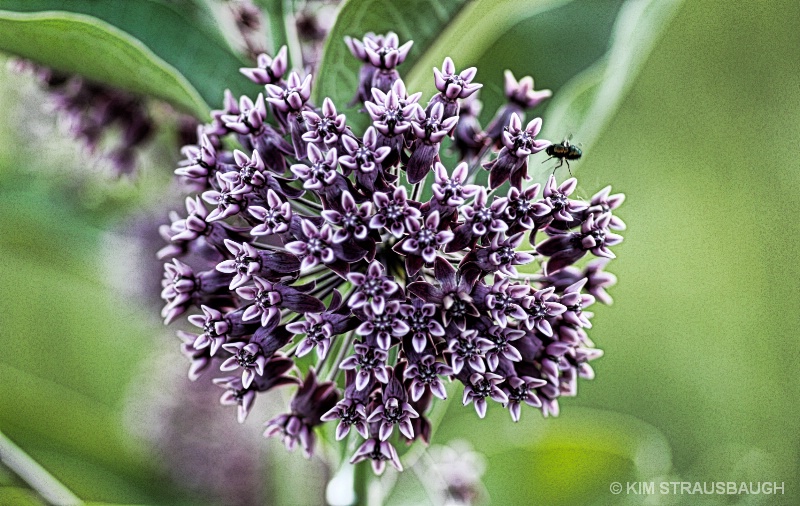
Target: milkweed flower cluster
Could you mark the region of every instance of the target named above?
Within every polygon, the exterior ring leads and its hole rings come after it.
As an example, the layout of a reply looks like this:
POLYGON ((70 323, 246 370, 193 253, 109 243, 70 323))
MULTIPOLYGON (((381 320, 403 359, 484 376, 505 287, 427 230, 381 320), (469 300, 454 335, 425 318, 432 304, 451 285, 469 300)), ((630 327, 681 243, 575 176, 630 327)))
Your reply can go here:
POLYGON ((491 402, 505 408, 516 422, 526 404, 546 415, 558 415, 560 397, 576 395, 578 378, 593 378, 590 362, 601 355, 585 332, 591 327, 589 305, 612 302, 605 290, 617 280, 603 270, 625 224, 613 214, 624 198, 605 187, 588 202, 575 198, 576 179, 528 185, 528 158, 550 145, 538 136, 542 119, 523 120, 526 111, 549 96, 549 91, 533 91, 533 79, 506 77, 507 102, 492 122, 504 128, 482 131, 478 118, 476 68, 459 70, 449 57, 433 73, 437 92, 423 108, 421 93, 409 93, 397 70, 412 48, 392 33, 345 41, 362 66, 356 100, 361 102, 372 123, 359 135, 328 97, 318 107, 310 102, 314 76, 288 72, 285 48, 272 57, 260 55, 257 68, 241 71, 266 90, 256 97, 226 95, 223 110, 215 111, 195 144, 182 149, 186 158, 175 173, 199 194, 186 199, 186 210, 160 229, 169 244, 158 253, 165 263, 162 315, 167 323, 186 315, 196 332, 179 331, 183 352, 191 360, 190 378, 221 370, 213 382, 223 388, 222 404, 235 406, 242 422, 260 394, 285 385, 296 389, 287 411, 266 422, 265 436, 281 437, 289 450, 299 446, 309 457, 315 449, 315 428, 327 422, 336 424, 335 439, 363 438, 351 461, 369 460, 378 474, 389 464, 401 470, 396 444, 429 441, 432 428, 427 415, 435 399, 447 399, 449 382, 460 383, 460 397, 483 418, 491 402), (449 168, 440 162, 441 144, 449 139, 465 160, 449 168), (573 265, 587 255, 599 257, 581 269, 573 265))
POLYGON ((16 60, 13 65, 18 72, 28 72, 34 75, 42 89, 48 92, 51 106, 61 119, 69 135, 81 144, 90 153, 96 153, 104 142, 112 145, 106 149, 105 156, 118 174, 131 174, 135 169, 139 150, 151 140, 154 130, 154 123, 143 100, 136 96, 123 90, 90 81, 76 75, 70 75, 23 60, 16 60), (112 142, 107 142, 109 130, 119 131, 119 139, 112 142))

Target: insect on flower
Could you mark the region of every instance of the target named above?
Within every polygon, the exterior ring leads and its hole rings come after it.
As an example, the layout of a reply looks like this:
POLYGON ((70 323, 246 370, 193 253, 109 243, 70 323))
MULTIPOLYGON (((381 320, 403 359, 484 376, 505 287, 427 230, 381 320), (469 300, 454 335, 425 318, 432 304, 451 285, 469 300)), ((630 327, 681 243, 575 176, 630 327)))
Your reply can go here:
POLYGON ((582 156, 582 150, 577 146, 570 143, 572 137, 571 135, 558 144, 550 144, 545 150, 546 154, 550 157, 543 161, 544 163, 556 157, 559 161, 558 164, 554 167, 554 171, 566 163, 571 176, 572 175, 569 164, 569 160, 579 160, 582 156))

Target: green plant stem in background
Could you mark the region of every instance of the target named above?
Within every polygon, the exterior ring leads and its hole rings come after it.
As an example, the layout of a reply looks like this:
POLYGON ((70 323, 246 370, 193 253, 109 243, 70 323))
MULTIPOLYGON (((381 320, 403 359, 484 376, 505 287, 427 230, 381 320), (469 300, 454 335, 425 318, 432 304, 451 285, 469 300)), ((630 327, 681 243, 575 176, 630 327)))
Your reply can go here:
POLYGON ((367 461, 363 461, 355 465, 354 482, 353 486, 356 497, 356 505, 363 506, 369 505, 368 493, 369 491, 369 483, 373 475, 370 465, 367 461))
POLYGON ((8 438, 0 431, 0 462, 10 469, 48 502, 57 506, 64 506, 83 505, 83 501, 76 496, 67 488, 8 438))
POLYGON ((286 45, 288 49, 289 63, 289 67, 299 69, 303 67, 303 62, 301 48, 297 35, 296 27, 293 22, 293 15, 287 16, 286 12, 293 13, 294 11, 290 3, 291 0, 257 0, 268 23, 271 40, 271 54, 275 55, 282 46, 286 45))

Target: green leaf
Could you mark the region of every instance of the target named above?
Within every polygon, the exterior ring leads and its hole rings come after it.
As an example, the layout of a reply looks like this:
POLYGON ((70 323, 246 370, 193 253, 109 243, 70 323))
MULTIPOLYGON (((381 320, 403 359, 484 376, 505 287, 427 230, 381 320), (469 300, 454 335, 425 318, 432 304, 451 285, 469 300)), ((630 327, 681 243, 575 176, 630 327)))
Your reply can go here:
POLYGON ((560 93, 555 96, 548 108, 541 136, 557 142, 567 131, 581 142, 584 151, 597 141, 603 129, 610 120, 626 95, 651 51, 682 4, 682 0, 628 0, 621 10, 614 27, 610 48, 602 59, 569 82, 560 93))
POLYGON ((3 26, 0 37, 0 49, 64 71, 79 73, 87 77, 137 92, 163 98, 204 118, 209 107, 221 106, 224 88, 229 88, 236 95, 257 93, 260 89, 237 71, 248 63, 234 52, 211 22, 204 17, 205 8, 194 11, 186 7, 188 0, 176 6, 157 0, 126 0, 122 2, 83 0, 0 0, 0 10, 15 11, 17 24, 3 26), (22 21, 27 20, 31 23, 53 19, 63 22, 46 30, 27 27, 21 32, 22 21))
POLYGON ((207 111, 207 106, 198 93, 186 79, 138 41, 110 25, 87 16, 65 13, 19 14, 0 10, 0 46, 3 50, 53 68, 78 74, 93 80, 145 95, 153 95, 200 115, 207 111))

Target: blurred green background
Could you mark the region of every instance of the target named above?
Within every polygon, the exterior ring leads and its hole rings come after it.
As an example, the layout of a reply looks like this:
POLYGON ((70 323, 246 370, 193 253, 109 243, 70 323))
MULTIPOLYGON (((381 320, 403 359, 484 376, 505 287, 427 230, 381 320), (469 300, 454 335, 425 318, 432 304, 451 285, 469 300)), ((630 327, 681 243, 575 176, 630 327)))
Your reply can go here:
MULTIPOLYGON (((465 439, 486 458, 484 501, 503 504, 800 504, 800 335, 800 266, 800 222, 794 222, 800 203, 800 2, 735 2, 686 0, 657 44, 613 118, 574 169, 584 198, 608 184, 628 197, 619 214, 629 226, 611 269, 619 278, 612 307, 597 307, 591 337, 606 355, 595 363, 596 380, 580 382, 578 398, 561 401, 561 417, 546 420, 528 410, 517 425, 496 405, 483 422, 454 395, 434 442, 465 439), (697 496, 610 494, 612 481, 784 481, 784 495, 697 496)), ((196 461, 220 457, 220 488, 251 485, 241 500, 271 504, 319 504, 325 471, 258 435, 271 404, 267 402, 240 428, 229 410, 215 406, 217 392, 185 381, 186 363, 178 352, 178 341, 159 323, 156 303, 159 275, 152 229, 167 216, 163 196, 177 208, 181 200, 170 185, 173 140, 165 134, 145 160, 143 172, 134 180, 117 182, 83 160, 53 126, 29 77, 0 72, 0 296, 0 430, 80 497, 99 502, 163 504, 232 503, 208 492, 196 461), (249 448, 245 455, 226 453, 226 447, 249 448), (208 440, 193 448, 191 438, 208 440)), ((494 48, 505 56, 480 55, 479 78, 500 84, 501 63, 536 77, 537 87, 558 87, 575 69, 558 67, 561 46, 592 62, 604 51, 578 23, 555 26, 546 19, 534 18, 508 32, 494 48), (525 46, 526 30, 540 29, 553 43, 547 47, 525 46), (578 49, 558 45, 560 40, 577 40, 578 49)), ((429 502, 414 470, 402 474, 389 500, 394 504, 429 502)), ((14 475, 0 467, 0 504, 37 504, 14 475)), ((604 2, 575 2, 559 15, 595 23, 594 34, 610 29, 613 19, 591 12, 604 2)))

